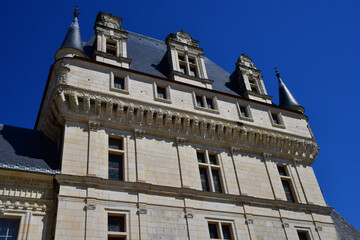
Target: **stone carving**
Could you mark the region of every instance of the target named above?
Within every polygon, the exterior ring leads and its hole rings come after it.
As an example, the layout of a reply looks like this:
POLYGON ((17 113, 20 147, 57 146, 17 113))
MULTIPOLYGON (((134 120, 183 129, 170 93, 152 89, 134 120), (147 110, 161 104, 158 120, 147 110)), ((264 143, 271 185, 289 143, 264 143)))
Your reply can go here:
POLYGON ((145 132, 145 131, 137 129, 135 129, 135 136, 137 139, 141 139, 144 138, 145 132))
POLYGON ((86 204, 85 209, 88 210, 95 210, 96 208, 96 204, 86 204))
POLYGON ((138 209, 137 212, 138 216, 140 214, 147 214, 147 211, 149 210, 142 208, 138 209))
MULTIPOLYGON (((315 142, 311 139, 307 139, 288 135, 270 130, 246 125, 239 126, 237 123, 212 119, 211 117, 199 119, 196 115, 188 112, 170 110, 144 103, 140 104, 136 104, 119 99, 115 97, 89 91, 74 89, 65 85, 56 89, 53 96, 57 107, 52 115, 60 122, 63 115, 70 116, 72 113, 88 115, 94 113, 96 117, 104 121, 118 121, 125 122, 136 125, 145 125, 149 127, 163 128, 178 132, 185 135, 191 134, 195 136, 209 137, 220 141, 224 141, 235 145, 240 145, 242 149, 259 149, 267 148, 269 154, 279 153, 291 155, 303 163, 307 164, 312 163, 316 157, 319 149, 315 142), (84 107, 77 106, 81 99, 84 107), (102 112, 102 106, 106 106, 106 110, 102 112), (74 103, 66 104, 67 99, 74 103), (111 117, 116 115, 116 118, 111 117)), ((53 119, 49 119, 43 124, 51 126, 53 119)))
POLYGON ((195 216, 191 213, 186 213, 185 216, 185 218, 191 219, 195 216))
POLYGON ((61 84, 65 84, 67 83, 68 75, 69 71, 70 73, 70 69, 62 64, 62 67, 61 67, 56 70, 55 77, 55 84, 57 85, 61 84))
POLYGON ((166 41, 166 42, 173 41, 184 44, 189 45, 195 47, 199 47, 199 41, 197 40, 192 39, 192 38, 189 34, 182 30, 181 30, 174 34, 172 33, 167 36, 166 41))
POLYGON ((248 219, 244 222, 249 225, 249 224, 253 224, 253 220, 252 219, 248 219))
POLYGON ((283 228, 289 228, 289 224, 288 223, 284 223, 282 224, 283 228))
POLYGON ((319 232, 320 231, 322 231, 322 227, 320 226, 316 227, 315 230, 319 232))
POLYGON ((179 146, 184 146, 185 142, 186 142, 186 138, 182 138, 178 137, 177 136, 176 141, 179 146))
POLYGON ((95 121, 90 121, 89 120, 88 125, 90 131, 95 131, 95 133, 98 129, 100 125, 100 123, 95 121))

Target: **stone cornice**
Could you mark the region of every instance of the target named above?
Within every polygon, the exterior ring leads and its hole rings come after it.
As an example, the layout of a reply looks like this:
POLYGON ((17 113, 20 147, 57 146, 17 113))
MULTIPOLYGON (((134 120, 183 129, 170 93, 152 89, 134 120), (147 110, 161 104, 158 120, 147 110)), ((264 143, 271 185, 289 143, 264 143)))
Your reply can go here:
POLYGON ((321 206, 313 204, 308 204, 294 203, 285 201, 266 199, 248 196, 201 191, 187 188, 180 188, 156 185, 142 182, 129 182, 110 180, 93 177, 77 176, 60 174, 55 176, 55 178, 60 185, 70 185, 86 187, 91 187, 100 189, 117 190, 122 190, 127 192, 140 193, 148 193, 166 196, 170 196, 200 200, 227 203, 232 203, 236 205, 245 204, 252 206, 258 206, 275 208, 299 211, 303 211, 324 214, 331 214, 332 208, 325 206, 321 206))
POLYGON ((87 122, 92 119, 100 121, 104 124, 108 123, 116 126, 119 123, 130 125, 134 128, 139 128, 164 130, 187 136, 191 135, 196 138, 205 138, 229 145, 241 149, 252 149, 253 151, 268 152, 276 154, 286 155, 292 159, 295 157, 301 161, 311 164, 316 158, 319 148, 313 139, 304 138, 258 127, 250 126, 237 122, 209 116, 197 114, 187 111, 173 109, 143 102, 136 102, 132 100, 123 99, 116 96, 85 90, 63 85, 58 85, 54 90, 49 102, 52 107, 48 109, 42 128, 44 132, 51 133, 52 123, 56 117, 56 122, 63 122, 63 118, 70 120, 83 120, 87 122))

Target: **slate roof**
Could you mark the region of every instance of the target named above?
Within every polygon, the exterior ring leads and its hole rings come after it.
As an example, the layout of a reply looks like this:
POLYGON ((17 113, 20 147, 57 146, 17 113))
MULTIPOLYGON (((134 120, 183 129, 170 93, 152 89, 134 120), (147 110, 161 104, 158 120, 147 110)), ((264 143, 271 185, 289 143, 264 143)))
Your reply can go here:
MULTIPOLYGON (((155 39, 132 32, 128 32, 127 49, 128 58, 132 60, 130 65, 130 69, 141 72, 164 78, 168 78, 169 70, 168 60, 166 59, 167 46, 165 42, 160 40, 155 39)), ((210 79, 214 81, 212 85, 214 90, 238 96, 240 95, 229 88, 230 76, 231 74, 226 71, 206 57, 204 59, 209 81, 210 79)), ((92 58, 92 54, 94 50, 95 35, 94 34, 87 43, 83 43, 85 54, 90 58, 92 58)))
POLYGON ((338 234, 339 240, 359 240, 360 238, 360 232, 348 222, 338 213, 334 210, 333 211, 331 214, 332 219, 334 223, 336 230, 338 234))
POLYGON ((0 124, 0 168, 41 173, 51 174, 60 173, 59 168, 60 164, 59 159, 60 159, 57 144, 44 135, 42 132, 34 130, 4 125, 0 124))

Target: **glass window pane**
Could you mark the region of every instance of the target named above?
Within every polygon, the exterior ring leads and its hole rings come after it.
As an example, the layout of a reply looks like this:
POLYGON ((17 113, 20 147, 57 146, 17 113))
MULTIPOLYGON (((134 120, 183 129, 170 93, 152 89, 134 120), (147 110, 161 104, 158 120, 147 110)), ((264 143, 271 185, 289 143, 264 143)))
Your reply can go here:
POLYGON ((282 184, 284 189, 287 200, 287 201, 291 202, 295 202, 291 187, 289 181, 283 180, 282 179, 282 184))
POLYGON ((180 61, 185 61, 185 57, 181 55, 178 55, 179 62, 180 61))
POLYGON ((212 99, 208 98, 206 98, 206 101, 208 109, 214 109, 213 103, 212 99))
POLYGON ((284 166, 277 166, 278 170, 280 176, 287 176, 286 170, 284 166))
POLYGON ((123 180, 123 171, 122 164, 123 166, 122 156, 120 155, 109 154, 109 170, 108 168, 109 178, 111 180, 123 180))
POLYGON ((124 80, 124 78, 116 77, 114 77, 114 87, 118 89, 125 89, 124 80))
POLYGON ((189 75, 191 76, 195 76, 196 77, 197 76, 196 72, 196 68, 190 67, 190 70, 189 75))
POLYGON ((273 123, 278 124, 279 124, 278 116, 275 114, 271 114, 273 122, 273 123))
POLYGON ((299 240, 309 240, 308 235, 308 233, 306 232, 299 231, 297 232, 298 234, 299 240))
POLYGON ((108 237, 108 240, 124 240, 127 238, 123 237, 108 237))
POLYGON ((201 96, 196 96, 196 105, 200 107, 204 107, 203 102, 203 100, 201 96))
POLYGON ((190 64, 195 64, 195 59, 190 57, 188 57, 188 60, 190 64))
POLYGON ((113 56, 116 56, 116 49, 114 49, 107 47, 106 49, 106 53, 113 56))
POLYGON ((180 73, 181 71, 184 75, 186 72, 186 66, 182 65, 180 65, 180 73))
POLYGON ((217 224, 213 223, 209 223, 208 225, 210 237, 212 239, 218 239, 219 237, 218 231, 217 228, 217 224))
POLYGON ((166 93, 166 89, 163 87, 157 87, 157 96, 158 98, 167 99, 166 93))
POLYGON ((18 236, 19 224, 19 220, 15 219, 0 219, 0 240, 16 240, 18 236))
POLYGON ((231 229, 230 225, 224 224, 223 223, 222 228, 223 238, 226 239, 230 239, 230 240, 232 239, 231 234, 231 229))
POLYGON ((240 113, 242 117, 248 117, 247 112, 245 107, 240 106, 240 113))
POLYGON ((207 172, 205 168, 199 168, 200 174, 200 176, 202 188, 203 191, 210 191, 209 184, 208 176, 207 172))
POLYGON ((123 232, 125 232, 124 219, 124 217, 122 216, 108 216, 108 231, 123 232))
POLYGON ((213 169, 212 170, 212 175, 213 179, 214 187, 215 192, 221 193, 222 192, 220 176, 219 170, 213 169))
POLYGON ((109 148, 118 150, 122 150, 123 148, 123 146, 122 139, 119 139, 109 138, 109 148))
POLYGON ((199 163, 205 163, 205 157, 204 153, 201 152, 197 152, 197 158, 199 163))
POLYGON ((218 165, 217 162, 217 160, 216 155, 212 154, 209 154, 209 160, 210 164, 217 165, 218 165))

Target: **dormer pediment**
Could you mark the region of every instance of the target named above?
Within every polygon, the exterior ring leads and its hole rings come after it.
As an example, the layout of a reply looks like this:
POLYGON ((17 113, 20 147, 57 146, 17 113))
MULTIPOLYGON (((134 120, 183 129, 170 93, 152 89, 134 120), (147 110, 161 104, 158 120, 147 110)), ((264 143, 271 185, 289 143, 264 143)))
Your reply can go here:
POLYGON ((200 48, 199 47, 199 41, 192 38, 189 34, 182 30, 181 30, 174 34, 172 33, 168 35, 167 39, 166 37, 166 42, 168 43, 171 41, 187 45, 194 47, 200 48))
POLYGON ((96 18, 95 28, 98 26, 103 26, 101 27, 109 28, 115 30, 121 31, 125 30, 122 28, 122 20, 124 20, 120 17, 114 16, 112 14, 108 14, 101 12, 99 12, 96 18))

